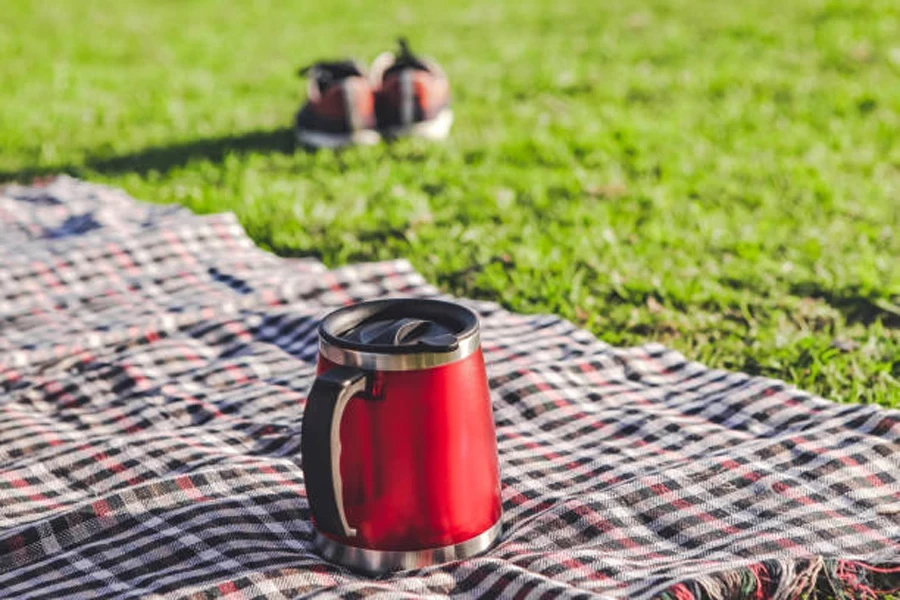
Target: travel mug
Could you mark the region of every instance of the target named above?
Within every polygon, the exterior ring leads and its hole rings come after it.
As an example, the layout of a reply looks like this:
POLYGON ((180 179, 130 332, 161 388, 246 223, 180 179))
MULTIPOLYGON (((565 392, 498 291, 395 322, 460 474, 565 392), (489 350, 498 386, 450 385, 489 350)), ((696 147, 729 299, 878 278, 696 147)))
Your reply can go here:
POLYGON ((501 502, 496 439, 490 396, 480 342, 478 317, 469 309, 449 302, 417 299, 390 299, 367 302, 339 309, 326 317, 319 327, 318 374, 309 393, 302 424, 302 460, 317 549, 328 559, 370 573, 423 566, 468 557, 487 549, 501 532, 501 502))

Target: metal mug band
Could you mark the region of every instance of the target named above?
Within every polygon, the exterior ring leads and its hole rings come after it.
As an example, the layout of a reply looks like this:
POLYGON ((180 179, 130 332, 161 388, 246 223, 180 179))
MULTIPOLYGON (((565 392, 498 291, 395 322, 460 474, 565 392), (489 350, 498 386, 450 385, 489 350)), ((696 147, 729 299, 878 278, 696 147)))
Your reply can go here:
POLYGON ((488 549, 496 540, 502 529, 501 518, 496 523, 481 534, 459 543, 441 547, 408 551, 387 551, 364 548, 347 545, 328 538, 316 531, 314 541, 315 548, 328 560, 371 574, 376 574, 399 569, 414 569, 471 557, 488 549))
POLYGON ((331 344, 326 340, 320 338, 319 349, 321 355, 337 365, 355 367, 367 370, 388 371, 405 371, 418 370, 440 366, 462 360, 476 351, 480 344, 480 336, 477 331, 461 340, 454 351, 443 353, 429 353, 385 354, 355 350, 331 344))

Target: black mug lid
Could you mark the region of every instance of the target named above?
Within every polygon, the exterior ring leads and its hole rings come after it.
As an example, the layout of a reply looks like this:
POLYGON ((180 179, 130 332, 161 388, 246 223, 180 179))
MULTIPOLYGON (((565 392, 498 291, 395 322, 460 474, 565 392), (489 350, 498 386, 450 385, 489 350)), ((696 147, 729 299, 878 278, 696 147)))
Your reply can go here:
POLYGON ((456 351, 463 342, 478 332, 478 318, 471 310, 456 304, 439 300, 411 299, 401 298, 365 302, 337 310, 326 317, 320 327, 320 336, 330 345, 349 350, 372 353, 385 354, 447 353, 456 351))

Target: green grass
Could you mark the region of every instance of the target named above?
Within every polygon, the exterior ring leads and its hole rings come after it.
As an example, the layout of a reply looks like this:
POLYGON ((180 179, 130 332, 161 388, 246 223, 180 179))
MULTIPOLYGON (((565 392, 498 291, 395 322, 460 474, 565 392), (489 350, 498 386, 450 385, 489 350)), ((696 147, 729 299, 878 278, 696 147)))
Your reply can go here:
POLYGON ((234 211, 259 245, 283 255, 318 255, 329 265, 406 256, 428 278, 455 294, 498 300, 515 310, 557 312, 619 345, 659 340, 711 365, 781 378, 832 399, 900 406, 900 4, 894 0, 713 1, 455 0, 424 7, 398 2, 59 1, 5 0, 0 21, 0 180, 21 180, 61 171, 123 187, 139 199, 181 203, 199 212, 234 211), (318 57, 356 56, 369 60, 401 34, 444 64, 452 79, 457 120, 452 139, 443 146, 411 141, 339 153, 294 151, 287 126, 304 94, 293 70, 318 57))

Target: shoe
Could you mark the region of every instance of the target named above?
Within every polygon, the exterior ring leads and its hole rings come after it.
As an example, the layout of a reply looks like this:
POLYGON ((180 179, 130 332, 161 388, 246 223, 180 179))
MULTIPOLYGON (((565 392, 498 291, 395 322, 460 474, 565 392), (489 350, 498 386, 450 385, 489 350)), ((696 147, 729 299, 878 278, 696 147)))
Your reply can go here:
POLYGON ((388 137, 414 136, 435 140, 442 140, 448 136, 453 120, 450 104, 449 82, 442 68, 431 60, 415 56, 410 50, 405 40, 399 39, 399 54, 385 53, 376 58, 370 71, 370 76, 375 93, 375 102, 378 127, 382 134, 388 137))
POLYGON ((308 77, 308 100, 297 114, 295 124, 295 134, 299 143, 312 148, 338 148, 356 144, 371 145, 379 142, 380 136, 375 129, 377 122, 374 107, 374 95, 371 85, 362 68, 354 61, 318 62, 299 71, 299 75, 308 77))

